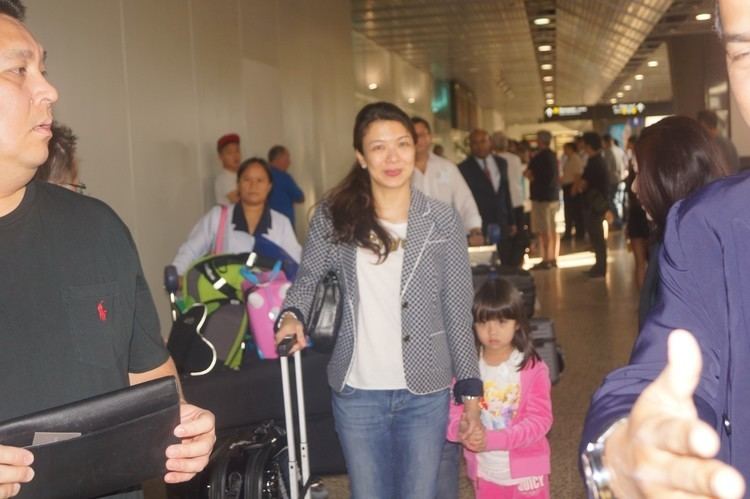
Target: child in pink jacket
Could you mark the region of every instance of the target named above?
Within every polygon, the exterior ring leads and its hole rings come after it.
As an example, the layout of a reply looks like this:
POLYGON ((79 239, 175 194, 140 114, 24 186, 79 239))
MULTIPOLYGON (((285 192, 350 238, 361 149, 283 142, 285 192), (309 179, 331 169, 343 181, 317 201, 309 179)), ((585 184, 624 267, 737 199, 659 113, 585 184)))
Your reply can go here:
MULTIPOLYGON (((505 279, 489 279, 476 293, 473 309, 475 334, 480 350, 480 371, 484 386, 484 394, 481 401, 483 430, 475 432, 464 442, 467 473, 473 482, 477 499, 549 498, 550 449, 546 436, 553 422, 548 369, 534 350, 529 334, 530 328, 524 313, 521 294, 505 279)), ((462 419, 462 406, 451 404, 447 439, 457 442, 464 423, 462 419)))

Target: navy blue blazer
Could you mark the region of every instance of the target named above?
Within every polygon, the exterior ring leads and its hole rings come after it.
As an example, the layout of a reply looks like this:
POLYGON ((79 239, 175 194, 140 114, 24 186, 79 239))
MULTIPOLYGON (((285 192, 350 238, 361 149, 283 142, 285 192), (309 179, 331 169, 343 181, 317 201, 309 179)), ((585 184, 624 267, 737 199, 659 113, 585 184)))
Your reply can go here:
POLYGON ((512 204, 510 196, 508 178, 508 168, 506 160, 500 156, 492 155, 500 171, 500 184, 496 192, 482 167, 474 157, 470 156, 459 165, 459 170, 466 181, 476 202, 482 221, 482 229, 485 234, 489 223, 497 223, 502 227, 515 224, 512 204))
MULTIPOLYGON (((750 477, 750 366, 747 360, 750 353, 750 172, 715 181, 673 207, 668 218, 663 248, 659 263, 660 284, 658 301, 647 318, 634 347, 629 365, 611 373, 593 397, 582 436, 582 445, 595 440, 611 424, 628 413, 638 395, 663 370, 667 357, 667 336, 674 328, 683 328, 693 333, 699 343, 703 358, 703 369, 694 400, 700 417, 718 431, 722 443, 718 458, 736 467, 747 481, 750 477)), ((617 331, 604 331, 603 334, 617 334, 617 331)))

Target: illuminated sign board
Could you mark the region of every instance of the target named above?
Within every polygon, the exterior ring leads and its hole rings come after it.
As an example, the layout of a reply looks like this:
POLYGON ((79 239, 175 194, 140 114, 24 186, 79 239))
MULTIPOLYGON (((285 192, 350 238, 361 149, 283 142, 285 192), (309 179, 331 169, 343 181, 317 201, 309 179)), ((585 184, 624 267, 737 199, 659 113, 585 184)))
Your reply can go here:
POLYGON ((583 105, 567 106, 548 106, 544 108, 543 115, 543 121, 589 120, 602 120, 624 118, 647 115, 668 115, 673 114, 672 106, 672 102, 654 102, 648 103, 636 102, 634 103, 624 103, 587 106, 583 105))
POLYGON ((640 102, 638 103, 629 103, 615 104, 611 106, 612 112, 615 116, 636 116, 644 113, 646 109, 646 105, 640 102))
POLYGON ((556 118, 579 119, 586 119, 589 115, 589 106, 550 106, 544 109, 544 115, 548 120, 552 120, 556 118))

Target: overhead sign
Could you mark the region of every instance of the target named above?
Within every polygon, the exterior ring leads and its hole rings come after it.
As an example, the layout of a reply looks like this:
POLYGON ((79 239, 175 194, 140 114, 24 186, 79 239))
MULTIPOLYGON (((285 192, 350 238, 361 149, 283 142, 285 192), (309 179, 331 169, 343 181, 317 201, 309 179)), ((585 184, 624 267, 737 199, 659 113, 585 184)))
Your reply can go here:
POLYGON ((645 104, 641 102, 637 103, 629 103, 615 104, 611 106, 612 112, 615 116, 634 116, 638 115, 643 114, 646 108, 645 104))
POLYGON ((672 108, 672 102, 652 102, 648 103, 640 102, 624 103, 587 106, 583 105, 571 106, 549 106, 544 109, 544 116, 543 121, 551 121, 582 120, 586 119, 595 120, 602 120, 623 118, 647 115, 669 115, 673 113, 672 108))
POLYGON ((560 118, 561 117, 569 119, 585 119, 589 113, 589 106, 551 106, 546 108, 544 112, 547 119, 551 120, 556 117, 560 118))

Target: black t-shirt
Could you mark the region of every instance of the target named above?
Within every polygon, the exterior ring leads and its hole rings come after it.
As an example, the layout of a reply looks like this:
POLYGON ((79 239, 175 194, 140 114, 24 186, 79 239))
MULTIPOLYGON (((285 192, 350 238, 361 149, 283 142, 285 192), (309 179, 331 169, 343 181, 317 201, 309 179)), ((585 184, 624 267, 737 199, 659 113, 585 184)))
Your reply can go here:
POLYGON ((588 182, 588 188, 592 188, 600 191, 602 195, 608 198, 608 192, 609 186, 608 179, 608 175, 606 163, 600 152, 589 157, 581 177, 588 182))
POLYGON ((554 153, 550 149, 546 148, 540 151, 533 157, 529 163, 529 169, 533 175, 533 179, 530 184, 530 197, 532 201, 543 201, 541 202, 556 201, 559 199, 559 189, 557 159, 554 153))
MULTIPOLYGON (((3 402, 0 406, 1 421, 129 386, 128 373, 144 372, 158 367, 167 360, 168 354, 161 336, 157 313, 141 267, 134 243, 127 228, 112 210, 102 202, 46 183, 32 182, 28 186, 21 204, 11 213, 0 218, 0 274, 4 277, 0 290, 0 386, 3 402)), ((119 495, 116 497, 139 497, 135 495, 119 495)))

